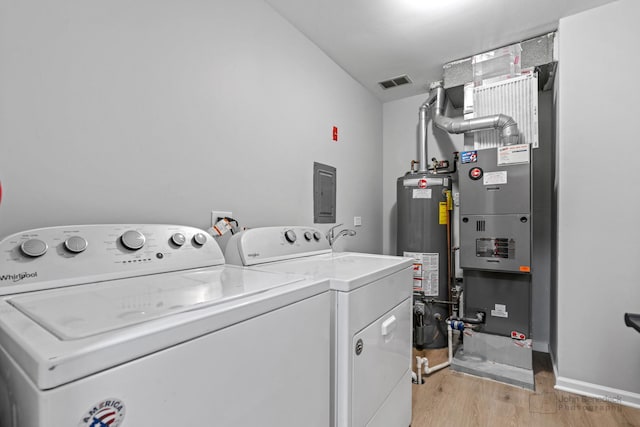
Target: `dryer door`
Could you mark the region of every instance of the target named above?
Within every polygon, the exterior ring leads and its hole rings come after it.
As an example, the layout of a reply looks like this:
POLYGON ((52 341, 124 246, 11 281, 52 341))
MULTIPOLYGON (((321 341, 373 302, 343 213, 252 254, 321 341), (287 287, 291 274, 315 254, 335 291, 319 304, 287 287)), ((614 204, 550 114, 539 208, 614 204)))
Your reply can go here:
MULTIPOLYGON (((404 301, 376 320, 354 336, 352 344, 352 362, 353 370, 351 403, 352 413, 352 426, 356 427, 365 426, 389 398, 398 383, 410 368, 411 360, 411 298, 404 301)), ((386 405, 384 410, 394 410, 386 405)), ((407 382, 406 387, 411 387, 411 383, 407 382)))

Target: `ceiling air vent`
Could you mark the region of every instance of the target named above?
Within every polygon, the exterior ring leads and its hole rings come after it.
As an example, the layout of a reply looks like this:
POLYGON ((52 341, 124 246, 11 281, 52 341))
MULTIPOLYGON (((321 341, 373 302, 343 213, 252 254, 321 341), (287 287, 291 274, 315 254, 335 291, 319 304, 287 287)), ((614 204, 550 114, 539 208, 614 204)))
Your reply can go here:
POLYGON ((385 81, 379 82, 379 84, 383 89, 387 89, 403 85, 413 83, 407 75, 402 75, 404 76, 399 76, 385 81))

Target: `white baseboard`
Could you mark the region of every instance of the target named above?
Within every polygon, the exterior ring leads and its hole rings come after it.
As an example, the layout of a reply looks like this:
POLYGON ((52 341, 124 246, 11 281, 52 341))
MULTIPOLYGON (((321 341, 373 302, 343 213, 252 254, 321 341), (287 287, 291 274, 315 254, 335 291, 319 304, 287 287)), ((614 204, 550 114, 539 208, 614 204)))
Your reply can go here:
POLYGON ((553 363, 556 380, 555 389, 590 397, 602 400, 606 402, 616 403, 635 408, 640 409, 640 394, 599 385, 563 377, 558 377, 555 363, 553 363))

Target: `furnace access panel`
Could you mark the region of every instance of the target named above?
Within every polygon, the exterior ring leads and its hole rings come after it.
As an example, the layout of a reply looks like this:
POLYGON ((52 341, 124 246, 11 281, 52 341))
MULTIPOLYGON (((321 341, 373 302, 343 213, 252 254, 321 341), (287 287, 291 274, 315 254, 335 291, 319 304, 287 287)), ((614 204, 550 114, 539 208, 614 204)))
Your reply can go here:
POLYGON ((462 152, 459 176, 460 200, 460 263, 462 268, 526 273, 530 272, 531 258, 531 179, 530 146, 526 144, 462 152))

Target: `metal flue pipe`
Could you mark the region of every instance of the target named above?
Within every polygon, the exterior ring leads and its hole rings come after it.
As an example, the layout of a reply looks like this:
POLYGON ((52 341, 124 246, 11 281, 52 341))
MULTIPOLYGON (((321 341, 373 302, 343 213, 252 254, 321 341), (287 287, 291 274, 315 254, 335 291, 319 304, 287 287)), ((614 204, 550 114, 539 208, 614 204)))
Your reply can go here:
POLYGON ((418 139, 419 143, 419 168, 418 173, 428 173, 427 144, 427 125, 429 105, 435 101, 437 94, 435 91, 431 91, 428 99, 420 106, 419 111, 418 139))
POLYGON ((424 102, 420 108, 419 125, 419 136, 420 172, 428 172, 427 156, 426 127, 428 109, 432 109, 432 118, 435 126, 449 133, 453 133, 457 134, 487 129, 496 129, 500 131, 502 140, 507 146, 519 142, 519 132, 517 124, 510 116, 500 114, 470 119, 456 118, 452 118, 445 116, 445 91, 441 84, 436 84, 432 88, 428 99, 424 102))
POLYGON ((430 98, 435 94, 436 101, 434 106, 433 117, 434 124, 439 128, 449 133, 463 133, 486 129, 496 129, 500 131, 502 140, 505 144, 517 143, 519 139, 519 132, 517 124, 514 119, 509 116, 502 114, 480 117, 471 119, 455 118, 450 118, 444 115, 445 111, 445 91, 442 85, 438 85, 430 92, 430 98))

